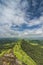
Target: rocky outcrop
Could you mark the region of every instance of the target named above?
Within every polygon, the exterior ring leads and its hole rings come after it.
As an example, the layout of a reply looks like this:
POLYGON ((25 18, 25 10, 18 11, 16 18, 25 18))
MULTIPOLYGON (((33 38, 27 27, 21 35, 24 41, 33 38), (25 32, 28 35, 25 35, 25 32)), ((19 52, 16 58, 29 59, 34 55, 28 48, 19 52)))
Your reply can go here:
POLYGON ((0 59, 0 65, 25 65, 25 64, 21 62, 21 61, 17 59, 15 55, 14 55, 12 51, 8 54, 6 54, 1 58, 0 59))

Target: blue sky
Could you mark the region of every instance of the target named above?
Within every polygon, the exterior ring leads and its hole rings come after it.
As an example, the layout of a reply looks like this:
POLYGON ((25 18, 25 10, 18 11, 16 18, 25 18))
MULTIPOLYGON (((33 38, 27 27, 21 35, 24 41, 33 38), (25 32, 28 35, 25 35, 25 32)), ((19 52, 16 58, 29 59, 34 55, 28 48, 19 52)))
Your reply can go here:
POLYGON ((43 0, 0 0, 0 37, 43 37, 43 0))

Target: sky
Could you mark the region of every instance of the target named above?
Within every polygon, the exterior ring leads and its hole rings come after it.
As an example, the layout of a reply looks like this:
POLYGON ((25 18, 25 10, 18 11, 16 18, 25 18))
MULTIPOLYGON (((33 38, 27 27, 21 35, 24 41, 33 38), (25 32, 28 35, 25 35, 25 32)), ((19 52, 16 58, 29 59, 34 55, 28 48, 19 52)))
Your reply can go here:
POLYGON ((25 38, 34 37, 43 37, 43 0, 0 0, 0 38, 6 37, 4 38, 9 37, 19 37, 23 38, 27 37, 25 38))

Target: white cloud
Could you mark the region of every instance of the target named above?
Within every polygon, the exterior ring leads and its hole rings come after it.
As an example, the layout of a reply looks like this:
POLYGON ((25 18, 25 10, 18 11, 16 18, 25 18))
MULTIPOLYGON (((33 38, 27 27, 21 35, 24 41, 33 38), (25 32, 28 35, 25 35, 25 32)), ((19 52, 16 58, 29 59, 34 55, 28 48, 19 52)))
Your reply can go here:
MULTIPOLYGON (((22 12, 21 8, 25 8, 24 9, 28 6, 28 2, 25 0, 25 2, 23 2, 21 6, 19 5, 20 1, 21 0, 3 0, 5 1, 1 0, 4 2, 2 3, 6 3, 4 4, 6 5, 0 4, 0 37, 17 37, 15 36, 19 37, 23 37, 27 36, 36 35, 37 34, 38 36, 38 34, 42 36, 43 36, 43 16, 40 16, 40 18, 31 20, 28 21, 30 22, 25 21, 24 17, 25 19, 25 11, 23 10, 22 12), (22 26, 20 25, 24 23, 28 25, 26 26, 30 26, 30 27, 34 25, 38 25, 42 24, 41 28, 37 29, 32 29, 34 30, 24 29, 26 30, 22 31, 21 32, 16 30, 15 32, 15 30, 11 30, 11 28, 10 28, 13 22, 15 25, 22 26)), ((34 3, 34 5, 35 5, 35 4, 34 3)))
POLYGON ((28 37, 43 37, 43 31, 42 26, 41 28, 29 30, 28 29, 24 30, 21 34, 21 37, 25 37, 23 38, 28 37))
POLYGON ((0 26, 0 37, 18 37, 19 35, 19 31, 15 31, 10 29, 10 26, 6 25, 2 26, 0 26))
POLYGON ((41 16, 37 19, 30 20, 29 22, 27 22, 28 27, 29 26, 38 25, 43 25, 43 16, 41 16))
POLYGON ((4 6, 0 6, 1 8, 0 13, 1 11, 0 20, 3 24, 4 23, 12 23, 12 22, 17 25, 19 25, 23 23, 25 23, 24 16, 25 13, 21 11, 21 9, 19 7, 19 1, 21 0, 17 1, 18 0, 14 1, 16 0, 11 1, 9 0, 7 3, 6 0, 5 1, 7 5, 7 6, 2 5, 4 6))

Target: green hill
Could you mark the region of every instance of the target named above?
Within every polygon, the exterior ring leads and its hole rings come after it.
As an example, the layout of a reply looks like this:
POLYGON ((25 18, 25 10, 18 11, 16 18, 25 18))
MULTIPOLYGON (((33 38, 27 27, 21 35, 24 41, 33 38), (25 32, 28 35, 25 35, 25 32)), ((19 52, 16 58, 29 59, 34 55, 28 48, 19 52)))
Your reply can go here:
MULTIPOLYGON (((37 40, 19 40, 15 42, 6 42, 5 44, 5 40, 3 44, 1 42, 0 47, 0 57, 5 56, 3 55, 7 53, 8 54, 9 52, 9 55, 12 48, 12 51, 14 54, 18 59, 19 60, 27 65, 43 65, 43 41, 37 40)), ((21 65, 22 65, 22 64, 21 63, 21 65)))
POLYGON ((23 40, 21 45, 22 49, 26 52, 24 53, 28 53, 26 54, 31 57, 37 64, 38 65, 43 65, 43 45, 42 41, 25 41, 23 40))
MULTIPOLYGON (((28 55, 27 56, 27 52, 26 54, 25 52, 22 48, 21 46, 22 42, 23 41, 18 41, 20 42, 17 42, 13 49, 13 51, 17 58, 23 62, 28 65, 37 65, 35 61, 28 55)), ((24 42, 24 44, 25 44, 25 43, 24 42)))

